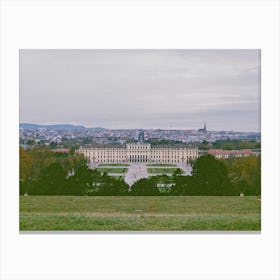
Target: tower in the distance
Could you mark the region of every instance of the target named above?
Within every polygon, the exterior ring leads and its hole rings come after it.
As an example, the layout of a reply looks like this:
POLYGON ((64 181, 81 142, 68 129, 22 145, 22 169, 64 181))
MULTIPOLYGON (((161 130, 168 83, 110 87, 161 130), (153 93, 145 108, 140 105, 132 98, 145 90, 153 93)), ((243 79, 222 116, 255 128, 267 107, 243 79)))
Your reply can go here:
POLYGON ((206 127, 206 122, 204 122, 204 127, 199 129, 198 128, 198 132, 202 133, 206 133, 207 132, 206 127))
POLYGON ((144 132, 143 131, 139 133, 138 138, 138 142, 140 143, 144 143, 144 132))

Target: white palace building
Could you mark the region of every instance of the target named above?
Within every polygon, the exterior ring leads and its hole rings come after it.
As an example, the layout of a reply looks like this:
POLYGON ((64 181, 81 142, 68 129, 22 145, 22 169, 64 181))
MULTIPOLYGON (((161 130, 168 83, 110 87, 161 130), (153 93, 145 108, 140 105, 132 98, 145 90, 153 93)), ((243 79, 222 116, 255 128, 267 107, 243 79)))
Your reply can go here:
POLYGON ((138 143, 122 145, 97 145, 89 147, 80 147, 77 152, 84 155, 88 159, 90 163, 158 163, 188 163, 198 157, 198 149, 195 147, 190 147, 186 145, 170 145, 172 146, 164 145, 153 145, 146 143, 138 142, 138 143))

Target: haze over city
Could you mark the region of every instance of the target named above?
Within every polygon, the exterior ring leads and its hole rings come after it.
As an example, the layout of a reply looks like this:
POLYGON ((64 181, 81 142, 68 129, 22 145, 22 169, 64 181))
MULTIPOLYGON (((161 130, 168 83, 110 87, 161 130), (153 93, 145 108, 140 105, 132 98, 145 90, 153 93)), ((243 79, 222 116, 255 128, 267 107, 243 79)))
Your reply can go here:
POLYGON ((197 129, 207 120, 208 130, 260 131, 260 50, 255 50, 20 50, 20 123, 53 124, 63 123, 83 125, 89 127, 104 127, 114 129, 128 128, 197 129))

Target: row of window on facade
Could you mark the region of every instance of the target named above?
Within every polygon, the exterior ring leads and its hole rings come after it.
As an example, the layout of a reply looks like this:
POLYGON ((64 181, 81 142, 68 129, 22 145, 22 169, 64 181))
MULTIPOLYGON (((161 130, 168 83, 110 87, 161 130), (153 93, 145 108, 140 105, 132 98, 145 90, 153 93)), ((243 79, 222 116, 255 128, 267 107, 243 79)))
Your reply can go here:
POLYGON ((100 153, 102 154, 85 154, 88 156, 93 156, 98 157, 100 156, 113 157, 117 156, 116 157, 135 156, 148 156, 153 157, 157 156, 164 157, 182 157, 193 156, 197 155, 195 153, 191 154, 159 154, 127 154, 117 155, 119 154, 109 155, 105 153, 100 153))
MULTIPOLYGON (((103 154, 112 155, 112 154, 116 155, 131 154, 135 154, 139 153, 143 154, 147 152, 143 151, 135 152, 137 151, 133 152, 129 152, 131 153, 123 152, 115 152, 111 153, 110 151, 110 153, 106 152, 100 152, 99 154, 103 154)), ((153 151, 155 152, 146 153, 149 154, 156 155, 154 154, 169 155, 178 154, 178 152, 172 152, 166 151, 162 152, 158 151, 153 151)), ((196 152, 192 151, 190 151, 186 153, 183 153, 184 155, 188 154, 186 155, 196 154, 196 152)), ((97 154, 99 153, 93 153, 89 151, 85 151, 86 156, 87 155, 93 154, 97 154)), ((180 154, 182 154, 181 152, 180 154)))

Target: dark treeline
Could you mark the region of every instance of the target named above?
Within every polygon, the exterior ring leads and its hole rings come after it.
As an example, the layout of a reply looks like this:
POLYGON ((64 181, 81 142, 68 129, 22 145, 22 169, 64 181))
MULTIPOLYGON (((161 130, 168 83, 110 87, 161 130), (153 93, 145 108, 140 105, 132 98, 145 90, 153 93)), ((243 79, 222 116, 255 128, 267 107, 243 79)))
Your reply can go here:
POLYGON ((201 150, 217 149, 234 150, 251 149, 255 149, 260 150, 261 148, 261 143, 254 140, 218 140, 214 142, 209 142, 204 140, 203 142, 198 144, 198 149, 201 150))
POLYGON ((210 155, 206 155, 199 157, 196 161, 192 163, 193 171, 192 176, 182 176, 181 172, 174 171, 173 176, 161 175, 141 179, 135 183, 130 187, 125 183, 123 179, 116 179, 104 173, 94 170, 88 168, 86 159, 82 155, 55 153, 45 148, 40 147, 29 150, 20 149, 20 194, 40 195, 137 195, 143 196, 148 195, 240 195, 241 192, 245 195, 260 195, 261 191, 261 157, 234 158, 227 160, 218 160, 210 155))
POLYGON ((55 153, 45 148, 37 147, 27 151, 20 148, 20 194, 41 195, 120 195, 128 193, 129 187, 123 180, 118 180, 111 177, 104 173, 102 174, 96 170, 88 169, 87 162, 83 155, 76 155, 61 153, 55 153))

